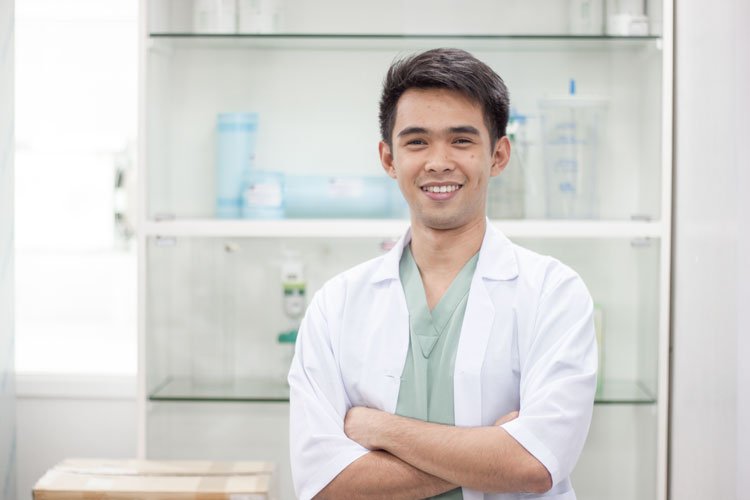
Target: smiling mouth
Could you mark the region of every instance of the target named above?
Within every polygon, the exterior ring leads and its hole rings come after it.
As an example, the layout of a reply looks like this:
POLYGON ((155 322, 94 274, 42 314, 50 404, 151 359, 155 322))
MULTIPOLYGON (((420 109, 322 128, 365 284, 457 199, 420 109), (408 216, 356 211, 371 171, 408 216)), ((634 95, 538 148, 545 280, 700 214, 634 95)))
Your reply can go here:
POLYGON ((448 193, 456 191, 462 187, 461 185, 457 184, 451 184, 453 185, 429 186, 423 186, 421 189, 424 191, 432 193, 448 193))

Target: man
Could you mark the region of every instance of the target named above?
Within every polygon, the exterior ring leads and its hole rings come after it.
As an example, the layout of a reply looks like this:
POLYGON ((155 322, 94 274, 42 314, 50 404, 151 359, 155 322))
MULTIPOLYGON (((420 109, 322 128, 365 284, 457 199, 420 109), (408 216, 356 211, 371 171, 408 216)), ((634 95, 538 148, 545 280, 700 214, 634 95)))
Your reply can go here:
POLYGON ((506 131, 509 102, 504 82, 487 66, 462 50, 438 48, 395 63, 386 76, 380 109, 382 140, 378 146, 383 169, 396 180, 410 208, 411 228, 391 251, 331 279, 315 296, 303 320, 289 377, 291 408, 291 459, 296 493, 302 499, 415 498, 528 498, 523 491, 558 500, 576 499, 568 477, 581 452, 589 428, 596 382, 596 350, 590 294, 578 276, 559 262, 514 245, 486 221, 485 210, 488 180, 505 169, 511 153, 506 131))

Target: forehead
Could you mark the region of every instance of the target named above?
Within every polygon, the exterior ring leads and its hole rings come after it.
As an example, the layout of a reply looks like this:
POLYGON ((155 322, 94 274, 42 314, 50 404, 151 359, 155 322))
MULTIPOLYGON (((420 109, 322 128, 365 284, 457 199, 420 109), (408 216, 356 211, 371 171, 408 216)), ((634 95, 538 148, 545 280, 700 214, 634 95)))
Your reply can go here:
POLYGON ((425 89, 411 88, 404 92, 397 102, 396 115, 394 125, 394 133, 396 134, 405 127, 420 126, 427 128, 438 128, 462 125, 473 125, 481 131, 487 132, 482 109, 480 104, 459 91, 444 89, 425 89))

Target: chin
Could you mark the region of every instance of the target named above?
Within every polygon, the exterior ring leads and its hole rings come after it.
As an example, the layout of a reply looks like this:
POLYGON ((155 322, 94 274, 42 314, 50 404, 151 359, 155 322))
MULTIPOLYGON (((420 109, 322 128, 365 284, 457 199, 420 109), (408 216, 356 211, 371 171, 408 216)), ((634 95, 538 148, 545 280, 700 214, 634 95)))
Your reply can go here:
POLYGON ((435 214, 431 215, 424 215, 419 218, 419 222, 426 227, 437 230, 449 230, 461 227, 469 222, 466 217, 462 217, 456 214, 451 215, 449 214, 435 214))

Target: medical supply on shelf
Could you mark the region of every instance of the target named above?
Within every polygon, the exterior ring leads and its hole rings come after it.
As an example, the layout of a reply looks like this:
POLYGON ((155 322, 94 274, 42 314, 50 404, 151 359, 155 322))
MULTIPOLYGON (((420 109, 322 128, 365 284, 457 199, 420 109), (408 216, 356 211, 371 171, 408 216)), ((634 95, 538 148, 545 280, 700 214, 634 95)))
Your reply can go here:
POLYGON ((281 268, 281 283, 283 291, 283 312, 289 323, 290 329, 297 329, 305 311, 306 301, 306 282, 304 276, 304 265, 300 255, 296 252, 285 250, 281 253, 284 255, 284 261, 281 268))
POLYGON ((194 0, 193 5, 193 32, 201 34, 231 34, 236 32, 237 22, 237 10, 236 0, 194 0))
POLYGON ((251 170, 248 179, 247 185, 243 192, 242 203, 242 218, 267 219, 279 219, 284 217, 284 174, 279 172, 274 172, 259 170, 251 170))
POLYGON ((649 33, 649 21, 645 11, 644 0, 607 0, 607 12, 606 33, 610 36, 647 36, 649 33))
POLYGON ((601 160, 606 121, 607 101, 603 99, 586 98, 576 95, 575 80, 570 80, 570 93, 567 97, 558 99, 547 99, 540 101, 545 183, 547 218, 596 218, 598 211, 596 178, 598 169, 602 168, 601 160))
POLYGON ((527 142, 526 138, 527 116, 518 114, 516 110, 512 109, 506 133, 509 138, 511 147, 511 155, 509 163, 500 174, 490 179, 488 186, 487 212, 489 217, 495 219, 519 219, 524 217, 525 211, 525 172, 524 168, 526 155, 527 142))
POLYGON ((279 31, 279 19, 280 13, 279 4, 279 0, 238 0, 237 24, 239 33, 274 33, 279 31))
POLYGON ((611 36, 648 36, 648 17, 642 15, 620 14, 608 15, 607 28, 607 34, 611 36))
POLYGON ((306 308, 306 293, 307 285, 304 275, 304 265, 300 253, 282 248, 283 259, 281 267, 282 308, 286 323, 282 332, 278 335, 277 339, 280 344, 288 346, 282 369, 281 376, 284 380, 292 361, 298 330, 306 308))
POLYGON ((384 175, 380 176, 287 175, 285 187, 285 212, 287 218, 402 218, 408 216, 408 209, 395 180, 384 175))
POLYGON ((220 218, 236 218, 240 217, 243 204, 243 195, 249 181, 250 174, 254 166, 258 124, 258 113, 220 113, 217 118, 217 157, 216 176, 217 204, 216 215, 220 218))
POLYGON ((604 30, 604 17, 603 13, 604 7, 604 0, 570 0, 569 9, 569 33, 573 35, 601 35, 604 30))

